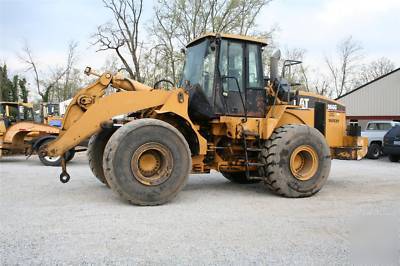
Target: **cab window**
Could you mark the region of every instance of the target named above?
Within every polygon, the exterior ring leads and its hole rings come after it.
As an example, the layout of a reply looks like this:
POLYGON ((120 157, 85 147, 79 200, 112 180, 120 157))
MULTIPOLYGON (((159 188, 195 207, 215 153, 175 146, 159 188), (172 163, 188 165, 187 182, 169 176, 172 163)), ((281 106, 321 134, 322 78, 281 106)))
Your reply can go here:
POLYGON ((8 108, 8 115, 7 113, 8 118, 10 121, 11 122, 15 122, 19 120, 19 111, 17 106, 12 106, 11 105, 7 106, 8 108))
POLYGON ((186 59, 183 71, 183 74, 180 86, 185 87, 185 84, 194 85, 198 84, 202 89, 207 97, 211 98, 212 96, 214 79, 215 59, 215 49, 211 49, 209 44, 209 40, 205 40, 197 44, 188 48, 186 55, 186 59))
POLYGON ((261 58, 260 52, 261 53, 259 46, 258 46, 254 44, 249 44, 247 49, 248 53, 248 81, 247 88, 258 88, 263 89, 263 79, 261 62, 260 58, 261 58))
POLYGON ((222 79, 223 87, 230 91, 235 91, 242 90, 243 78, 243 49, 241 43, 230 42, 226 40, 222 40, 220 53, 219 68, 221 76, 225 76, 230 78, 222 79), (236 78, 239 84, 237 85, 235 78, 236 78))
POLYGON ((204 59, 203 68, 202 79, 203 87, 204 91, 207 96, 207 97, 211 98, 213 94, 214 75, 215 63, 215 48, 214 50, 209 47, 208 48, 204 59))

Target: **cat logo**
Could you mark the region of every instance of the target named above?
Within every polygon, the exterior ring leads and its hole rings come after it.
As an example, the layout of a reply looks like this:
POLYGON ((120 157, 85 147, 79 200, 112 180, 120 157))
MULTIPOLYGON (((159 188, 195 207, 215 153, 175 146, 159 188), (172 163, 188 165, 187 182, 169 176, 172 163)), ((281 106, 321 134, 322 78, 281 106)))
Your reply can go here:
POLYGON ((307 109, 309 105, 309 100, 311 99, 307 98, 300 98, 299 102, 299 106, 304 109, 307 109))

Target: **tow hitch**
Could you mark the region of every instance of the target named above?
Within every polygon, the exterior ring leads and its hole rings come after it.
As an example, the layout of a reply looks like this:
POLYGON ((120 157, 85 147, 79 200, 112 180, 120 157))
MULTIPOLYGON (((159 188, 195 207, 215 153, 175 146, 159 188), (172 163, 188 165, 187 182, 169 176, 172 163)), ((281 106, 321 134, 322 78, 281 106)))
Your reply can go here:
POLYGON ((67 172, 66 168, 66 164, 65 155, 63 155, 63 157, 61 161, 62 173, 60 175, 60 182, 62 183, 66 183, 70 180, 70 176, 67 172))

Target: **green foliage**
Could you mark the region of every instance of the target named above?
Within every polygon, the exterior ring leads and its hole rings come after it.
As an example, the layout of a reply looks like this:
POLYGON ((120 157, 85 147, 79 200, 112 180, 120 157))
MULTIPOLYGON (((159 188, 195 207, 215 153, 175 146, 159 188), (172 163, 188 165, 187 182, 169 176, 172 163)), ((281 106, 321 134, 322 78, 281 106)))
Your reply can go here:
POLYGON ((18 80, 18 84, 20 88, 20 92, 19 96, 24 103, 27 103, 28 101, 29 91, 26 87, 26 84, 27 82, 25 78, 18 80))
POLYGON ((25 78, 21 79, 20 79, 18 75, 14 75, 11 80, 8 76, 8 71, 6 63, 2 66, 0 66, 0 101, 3 101, 16 102, 20 99, 18 94, 20 89, 21 89, 21 95, 24 94, 25 98, 20 97, 27 100, 29 91, 26 88, 26 82, 25 78))

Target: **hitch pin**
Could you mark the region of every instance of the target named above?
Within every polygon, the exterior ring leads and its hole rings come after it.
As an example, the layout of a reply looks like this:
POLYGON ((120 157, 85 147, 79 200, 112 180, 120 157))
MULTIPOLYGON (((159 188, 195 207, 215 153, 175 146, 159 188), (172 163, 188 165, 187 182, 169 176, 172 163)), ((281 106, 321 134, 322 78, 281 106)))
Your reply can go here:
POLYGON ((60 182, 65 183, 66 183, 70 180, 70 176, 67 172, 66 168, 66 164, 65 155, 63 155, 62 158, 61 163, 62 169, 62 173, 60 175, 60 182))

